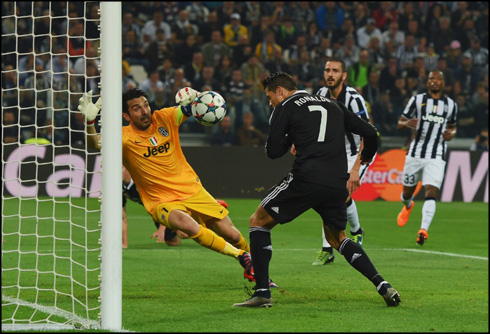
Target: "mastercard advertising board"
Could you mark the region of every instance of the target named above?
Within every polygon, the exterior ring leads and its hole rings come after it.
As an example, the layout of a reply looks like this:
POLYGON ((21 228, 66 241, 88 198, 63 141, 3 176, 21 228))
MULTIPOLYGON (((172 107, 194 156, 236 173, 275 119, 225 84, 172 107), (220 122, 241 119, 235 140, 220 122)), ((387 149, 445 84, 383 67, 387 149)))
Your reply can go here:
MULTIPOLYGON (((379 198, 388 201, 400 201, 400 197, 403 189, 403 171, 405 162, 406 150, 394 149, 382 153, 378 153, 374 161, 368 169, 361 182, 361 187, 353 193, 352 198, 359 201, 371 201, 379 198)), ((423 186, 421 180, 417 185, 414 195, 415 197, 423 186)))

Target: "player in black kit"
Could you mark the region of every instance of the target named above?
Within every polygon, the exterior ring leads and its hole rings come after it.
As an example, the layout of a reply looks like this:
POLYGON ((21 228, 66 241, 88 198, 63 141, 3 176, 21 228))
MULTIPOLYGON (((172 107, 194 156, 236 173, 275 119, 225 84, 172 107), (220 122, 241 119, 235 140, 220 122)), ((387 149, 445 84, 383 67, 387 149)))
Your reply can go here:
POLYGON ((268 283, 269 275, 269 264, 272 254, 271 229, 278 224, 288 223, 312 207, 321 216, 328 242, 346 259, 348 263, 370 280, 389 306, 397 306, 400 302, 400 297, 397 291, 379 275, 366 253, 357 243, 346 237, 345 230, 347 222, 346 205, 345 201, 348 195, 346 185, 348 178, 345 145, 345 130, 361 135, 364 141, 364 147, 360 154, 361 164, 368 164, 377 151, 377 133, 374 127, 351 112, 343 105, 325 97, 312 95, 302 90, 298 90, 293 78, 285 73, 274 73, 262 82, 270 104, 274 109, 269 119, 270 127, 269 134, 266 144, 266 152, 269 158, 273 159, 281 157, 294 145, 296 152, 296 158, 291 171, 280 184, 270 189, 250 219, 250 246, 256 281, 255 292, 247 301, 233 305, 240 307, 271 307, 272 301, 268 283))

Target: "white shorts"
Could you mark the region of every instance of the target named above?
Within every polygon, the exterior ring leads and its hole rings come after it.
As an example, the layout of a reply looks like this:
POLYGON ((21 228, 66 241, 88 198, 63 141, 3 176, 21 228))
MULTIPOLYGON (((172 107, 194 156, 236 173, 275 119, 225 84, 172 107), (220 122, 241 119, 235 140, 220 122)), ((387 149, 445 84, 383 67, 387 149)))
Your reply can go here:
POLYGON ((407 156, 406 157, 403 174, 403 185, 410 187, 416 186, 419 181, 422 180, 422 185, 431 185, 440 189, 444 178, 446 162, 444 160, 415 158, 407 156))
MULTIPOLYGON (((371 161, 372 162, 366 165, 361 165, 359 171, 359 178, 361 185, 362 183, 362 179, 366 173, 370 165, 375 161, 377 154, 378 153, 376 153, 371 161)), ((347 156, 348 168, 347 172, 351 172, 350 171, 354 165, 355 162, 358 156, 356 153, 355 155, 347 156)))

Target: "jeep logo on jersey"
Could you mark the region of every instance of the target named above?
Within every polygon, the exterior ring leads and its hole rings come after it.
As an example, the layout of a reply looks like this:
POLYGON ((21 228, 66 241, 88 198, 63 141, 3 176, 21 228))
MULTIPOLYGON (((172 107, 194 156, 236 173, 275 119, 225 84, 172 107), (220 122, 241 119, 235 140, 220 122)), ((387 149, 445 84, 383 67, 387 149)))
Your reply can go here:
POLYGON ((423 118, 422 119, 426 121, 442 124, 444 122, 444 118, 439 116, 433 115, 425 115, 421 117, 423 118))
POLYGON ((159 133, 165 137, 168 137, 169 136, 169 132, 164 128, 163 127, 159 127, 159 130, 158 128, 159 133))
POLYGON ((156 156, 156 155, 168 152, 168 151, 170 147, 170 143, 168 142, 158 147, 147 147, 147 153, 143 154, 143 156, 147 158, 152 156, 156 156))

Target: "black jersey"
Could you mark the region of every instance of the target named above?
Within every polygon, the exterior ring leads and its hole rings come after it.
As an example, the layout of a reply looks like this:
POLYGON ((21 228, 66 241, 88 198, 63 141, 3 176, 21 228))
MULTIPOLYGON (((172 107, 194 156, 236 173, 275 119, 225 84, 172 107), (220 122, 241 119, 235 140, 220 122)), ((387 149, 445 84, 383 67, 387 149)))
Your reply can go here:
POLYGON ((294 143, 296 150, 296 158, 293 166, 292 173, 295 177, 306 181, 344 189, 348 180, 347 165, 347 159, 345 147, 345 132, 347 131, 359 134, 364 138, 364 148, 362 154, 366 159, 371 159, 377 151, 377 133, 374 127, 351 112, 342 104, 322 96, 312 95, 305 91, 299 90, 276 106, 269 119, 270 127, 269 134, 266 145, 266 154, 272 159, 280 157, 289 151, 290 146, 294 143))

